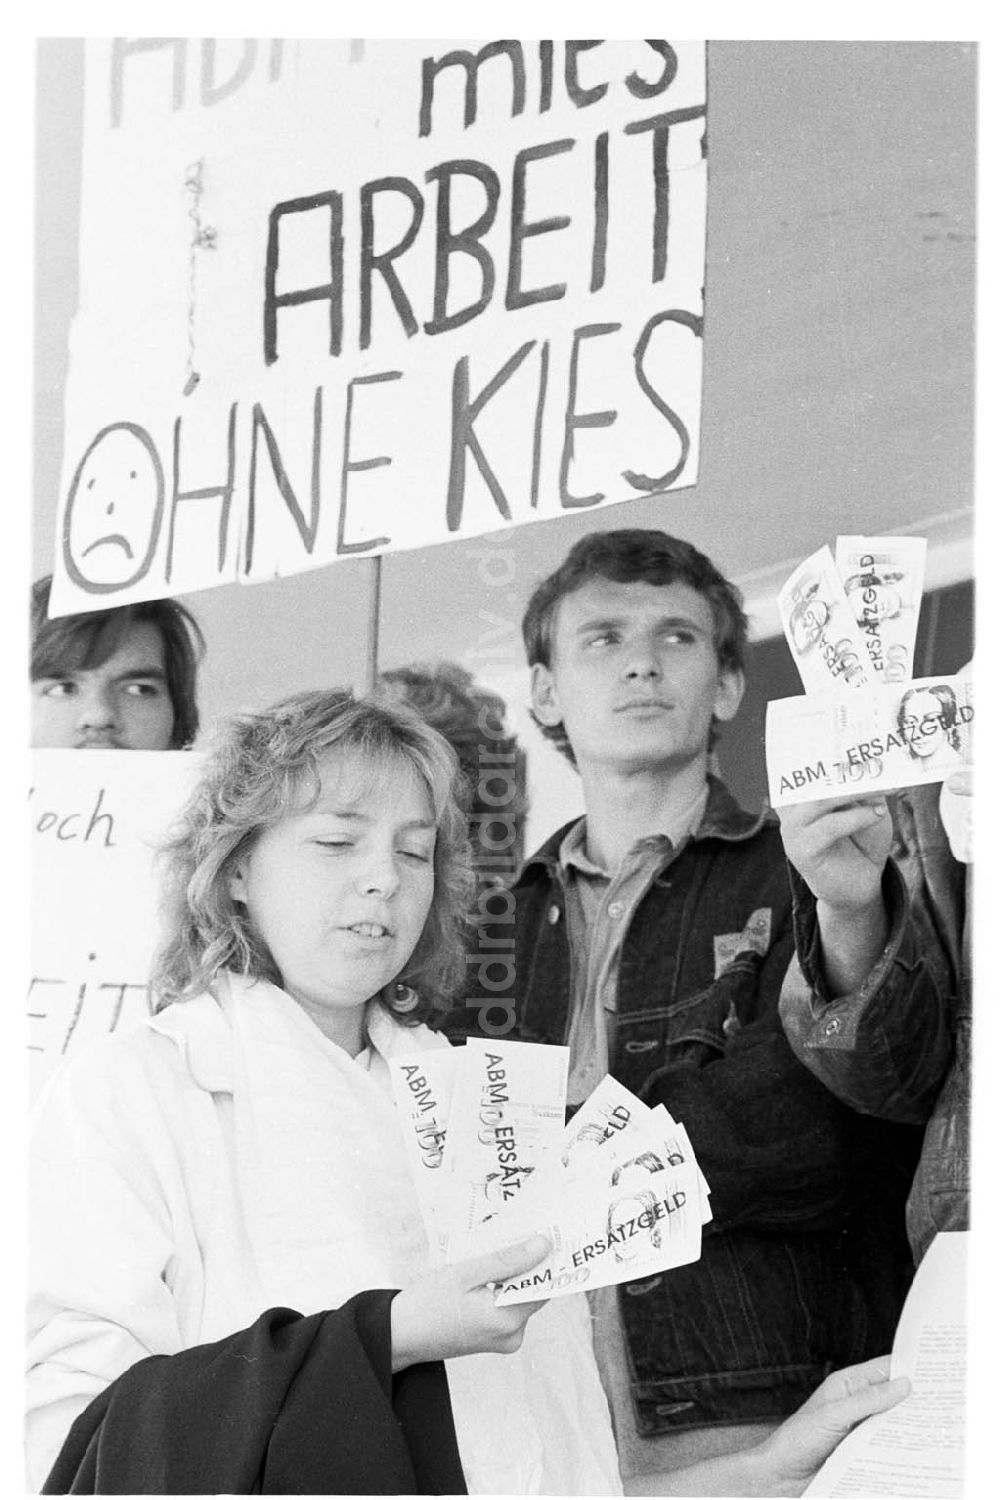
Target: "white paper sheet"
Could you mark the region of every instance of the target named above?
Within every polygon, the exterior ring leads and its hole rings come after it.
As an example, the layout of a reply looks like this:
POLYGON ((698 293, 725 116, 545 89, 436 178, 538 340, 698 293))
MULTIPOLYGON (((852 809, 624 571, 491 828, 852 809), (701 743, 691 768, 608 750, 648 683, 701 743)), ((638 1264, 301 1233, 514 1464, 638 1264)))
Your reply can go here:
POLYGON ((939 1233, 921 1263, 903 1309, 892 1352, 892 1376, 907 1375, 912 1383, 911 1394, 893 1409, 868 1419, 842 1442, 804 1493, 808 1496, 839 1497, 893 1496, 895 1500, 959 1500, 963 1493, 966 1344, 966 1278, 968 1233, 939 1233))

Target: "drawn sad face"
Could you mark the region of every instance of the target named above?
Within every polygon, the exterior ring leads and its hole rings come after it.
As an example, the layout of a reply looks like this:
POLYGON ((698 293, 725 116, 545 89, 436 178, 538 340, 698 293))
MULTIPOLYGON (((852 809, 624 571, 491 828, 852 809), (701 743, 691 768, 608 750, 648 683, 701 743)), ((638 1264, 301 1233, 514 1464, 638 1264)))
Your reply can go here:
POLYGON ((63 551, 66 570, 73 582, 92 593, 113 593, 138 581, 148 572, 155 552, 164 508, 164 473, 155 447, 145 430, 129 422, 105 427, 88 447, 75 473, 68 496, 63 525, 63 551))

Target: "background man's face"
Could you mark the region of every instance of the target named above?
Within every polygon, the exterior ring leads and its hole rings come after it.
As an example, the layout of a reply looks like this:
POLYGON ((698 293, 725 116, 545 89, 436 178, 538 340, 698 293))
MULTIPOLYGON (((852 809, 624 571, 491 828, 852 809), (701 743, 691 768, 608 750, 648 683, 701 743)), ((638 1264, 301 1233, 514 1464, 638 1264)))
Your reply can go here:
POLYGON ((136 750, 169 750, 176 717, 167 685, 163 639, 158 628, 147 621, 133 624, 118 647, 100 666, 36 680, 32 684, 32 747, 37 748, 114 748, 136 750))
POLYGON ((538 718, 547 725, 562 723, 581 769, 589 764, 637 768, 673 764, 679 768, 706 753, 713 716, 726 721, 736 713, 742 694, 742 674, 721 671, 717 660, 711 604, 697 591, 683 582, 661 585, 593 578, 559 602, 554 623, 551 667, 533 667, 533 704, 538 718))

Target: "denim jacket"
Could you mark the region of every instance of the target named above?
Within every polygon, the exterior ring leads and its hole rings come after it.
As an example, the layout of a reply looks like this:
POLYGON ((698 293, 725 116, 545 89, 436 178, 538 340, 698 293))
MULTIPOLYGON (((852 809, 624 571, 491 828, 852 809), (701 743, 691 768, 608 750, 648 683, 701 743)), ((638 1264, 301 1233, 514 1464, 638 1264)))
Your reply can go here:
POLYGON ((936 784, 907 791, 892 798, 895 844, 884 887, 892 928, 904 935, 895 950, 885 955, 857 993, 832 999, 825 990, 819 968, 819 937, 813 897, 796 876, 800 973, 791 972, 780 1006, 788 1037, 798 1056, 837 1096, 857 1110, 889 1120, 926 1123, 920 1160, 907 1205, 907 1224, 915 1261, 919 1261, 937 1230, 968 1229, 971 1038, 971 977, 967 959, 966 868, 953 858, 937 809, 940 786, 936 784))
MULTIPOLYGON (((712 1215, 698 1263, 625 1285, 619 1292, 637 1422, 644 1436, 702 1426, 779 1418, 795 1408, 832 1368, 887 1351, 907 1281, 901 1206, 910 1177, 904 1165, 891 1192, 881 1178, 881 1208, 894 1210, 891 1224, 865 1210, 863 1234, 855 1232, 875 1149, 871 1131, 793 1056, 777 1013, 780 988, 794 951, 792 895, 780 833, 771 814, 748 815, 714 779, 703 819, 694 836, 680 845, 641 902, 624 940, 619 973, 615 1076, 652 1106, 661 1101, 686 1128, 711 1190, 712 1215)), ((570 1008, 570 955, 558 850, 566 829, 558 830, 527 864, 514 886, 513 994, 517 1037, 528 1041, 565 1044, 570 1008)))

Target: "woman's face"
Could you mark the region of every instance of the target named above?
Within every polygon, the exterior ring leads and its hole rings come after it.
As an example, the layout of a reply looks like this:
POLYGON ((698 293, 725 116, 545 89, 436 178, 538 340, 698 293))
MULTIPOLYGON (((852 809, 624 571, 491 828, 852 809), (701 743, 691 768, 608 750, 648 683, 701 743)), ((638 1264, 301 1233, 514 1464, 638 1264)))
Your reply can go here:
POLYGON ((903 605, 901 593, 897 587, 879 580, 859 582, 847 591, 855 618, 862 624, 879 623, 896 618, 902 613, 903 605))
POLYGON ((906 735, 909 751, 916 757, 927 760, 946 744, 945 728, 942 715, 943 705, 935 694, 925 691, 918 691, 911 694, 901 708, 901 723, 906 735))
POLYGON ((830 616, 829 607, 816 596, 818 585, 811 581, 807 585, 807 592, 805 596, 797 600, 791 612, 789 626, 796 649, 801 656, 813 647, 820 638, 830 616))
POLYGON ((287 991, 329 1037, 355 1054, 363 1044, 363 1015, 366 1002, 399 974, 420 938, 433 899, 436 828, 429 793, 416 772, 404 762, 373 776, 354 755, 332 755, 320 764, 321 795, 311 807, 291 811, 261 833, 230 876, 230 895, 245 904, 252 927, 270 951, 287 991))

